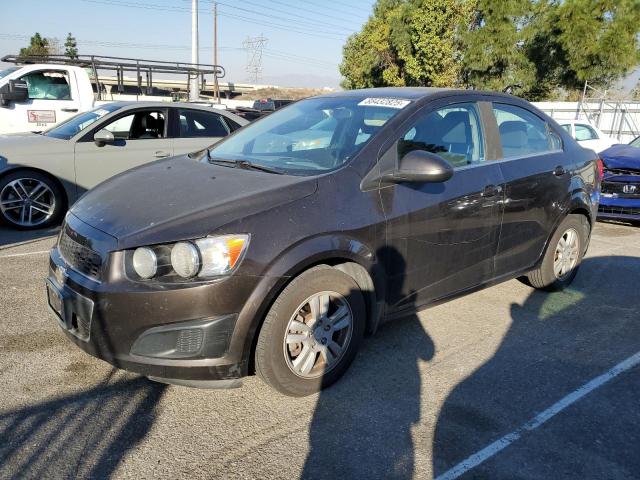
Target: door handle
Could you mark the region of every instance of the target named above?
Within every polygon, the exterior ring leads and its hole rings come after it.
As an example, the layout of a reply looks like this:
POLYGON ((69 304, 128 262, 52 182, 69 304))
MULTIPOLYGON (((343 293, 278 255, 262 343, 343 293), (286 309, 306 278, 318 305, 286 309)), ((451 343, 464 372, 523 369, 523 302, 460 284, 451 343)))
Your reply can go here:
POLYGON ((502 190, 501 186, 497 186, 495 185, 491 184, 486 186, 485 187, 480 195, 485 198, 493 197, 499 195, 502 190))
POLYGON ((157 158, 165 158, 170 156, 170 153, 165 151, 156 151, 153 155, 157 158))
POLYGON ((61 111, 63 112, 74 113, 78 112, 78 108, 62 108, 61 111))
POLYGON ((554 169, 553 173, 555 176, 560 177, 564 175, 565 175, 566 171, 562 166, 558 166, 554 169))

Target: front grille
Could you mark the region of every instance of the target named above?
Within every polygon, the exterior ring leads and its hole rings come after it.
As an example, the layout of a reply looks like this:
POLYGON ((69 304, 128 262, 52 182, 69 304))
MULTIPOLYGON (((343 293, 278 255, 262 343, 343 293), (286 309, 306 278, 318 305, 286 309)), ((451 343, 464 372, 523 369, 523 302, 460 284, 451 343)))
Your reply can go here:
POLYGON ((640 184, 631 184, 619 182, 606 182, 606 181, 602 183, 602 193, 609 194, 615 194, 621 198, 640 198, 640 184), (635 193, 624 193, 624 186, 635 186, 635 193))
POLYGON ((598 210, 600 213, 620 215, 633 215, 640 216, 640 208, 630 207, 612 207, 608 206, 600 205, 598 210))
POLYGON ((68 225, 65 225, 60 237, 58 247, 60 254, 67 264, 77 271, 85 275, 95 279, 99 279, 102 266, 102 259, 100 255, 87 246, 82 244, 84 239, 75 232, 72 231, 68 225), (74 238, 78 239, 77 242, 74 238))

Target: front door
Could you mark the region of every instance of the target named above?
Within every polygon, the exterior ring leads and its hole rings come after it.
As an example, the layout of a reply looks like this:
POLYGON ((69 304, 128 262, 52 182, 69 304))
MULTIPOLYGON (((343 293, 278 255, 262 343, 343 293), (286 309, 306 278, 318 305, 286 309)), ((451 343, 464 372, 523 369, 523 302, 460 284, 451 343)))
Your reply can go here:
POLYGON ((115 138, 114 143, 98 146, 92 139, 92 133, 76 143, 75 152, 76 180, 80 194, 101 182, 117 174, 140 165, 173 155, 173 147, 172 140, 167 137, 167 108, 148 108, 128 111, 114 119, 110 119, 94 127, 93 132, 101 129, 105 129, 111 132, 115 138))
POLYGON ((405 183, 379 189, 387 223, 387 243, 385 265, 389 279, 387 302, 393 310, 410 309, 476 286, 492 278, 494 271, 493 264, 497 249, 500 230, 503 192, 503 181, 499 166, 487 159, 480 110, 477 102, 445 104, 439 107, 429 107, 409 121, 401 131, 400 137, 381 159, 381 164, 388 162, 393 165, 397 158, 412 150, 420 149, 439 154, 454 167, 453 178, 443 183, 405 183))

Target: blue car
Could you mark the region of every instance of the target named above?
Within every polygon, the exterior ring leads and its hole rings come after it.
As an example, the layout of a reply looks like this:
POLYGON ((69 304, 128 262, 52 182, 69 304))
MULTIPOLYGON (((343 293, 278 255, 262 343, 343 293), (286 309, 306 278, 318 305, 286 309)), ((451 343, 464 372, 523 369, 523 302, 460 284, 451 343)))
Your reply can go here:
POLYGON ((597 218, 604 219, 635 220, 640 221, 640 136, 628 144, 615 145, 599 153, 604 165, 604 174, 600 204, 597 218))

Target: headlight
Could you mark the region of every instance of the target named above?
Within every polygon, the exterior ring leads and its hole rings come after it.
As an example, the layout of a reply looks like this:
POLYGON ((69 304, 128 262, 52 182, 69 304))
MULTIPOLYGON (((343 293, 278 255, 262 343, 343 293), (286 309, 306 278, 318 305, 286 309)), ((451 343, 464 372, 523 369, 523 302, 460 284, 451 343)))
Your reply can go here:
POLYGON ((142 247, 135 250, 132 260, 132 264, 135 271, 141 278, 146 279, 152 278, 156 275, 158 267, 157 262, 157 254, 150 248, 146 247, 142 247))
POLYGON ((172 247, 171 254, 171 264, 175 272, 180 276, 184 278, 190 278, 195 276, 200 270, 200 256, 196 246, 188 242, 179 242, 172 247))
POLYGON ((243 234, 241 235, 227 235, 203 238, 192 241, 183 241, 172 244, 138 248, 126 258, 129 268, 139 279, 164 278, 168 281, 178 276, 184 279, 207 278, 231 274, 240 263, 249 243, 249 235, 243 234))

